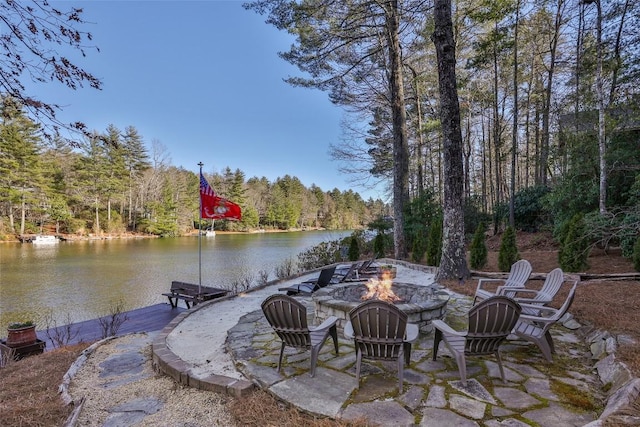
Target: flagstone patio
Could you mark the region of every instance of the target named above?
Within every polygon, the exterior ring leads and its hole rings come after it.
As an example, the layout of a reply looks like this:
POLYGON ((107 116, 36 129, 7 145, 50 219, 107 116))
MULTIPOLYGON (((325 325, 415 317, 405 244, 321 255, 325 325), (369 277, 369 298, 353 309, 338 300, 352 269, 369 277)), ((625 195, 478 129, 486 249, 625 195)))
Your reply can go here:
MULTIPOLYGON (((395 363, 363 363, 361 388, 357 390, 355 375, 355 350, 352 342, 340 336, 340 355, 334 355, 331 345, 325 345, 321 351, 315 378, 309 376, 310 352, 287 348, 281 374, 276 372, 280 341, 264 318, 260 309, 243 316, 228 333, 227 346, 238 369, 254 382, 277 397, 309 413, 347 420, 363 417, 376 424, 433 426, 452 425, 497 425, 582 426, 598 418, 604 399, 597 376, 593 372, 589 349, 576 332, 564 327, 556 328, 553 333, 558 349, 554 364, 548 364, 535 346, 521 341, 510 341, 502 347, 505 368, 506 384, 501 381, 497 363, 492 357, 480 358, 470 357, 467 361, 468 379, 466 387, 460 382, 457 366, 443 344, 436 362, 432 360, 433 334, 422 334, 413 347, 411 364, 405 371, 405 392, 398 395, 395 363)), ((449 302, 447 319, 464 318, 471 303, 471 298, 453 295, 449 302)), ((313 307, 310 298, 301 298, 312 317, 313 307)), ((575 321, 569 326, 580 327, 575 321)))
MULTIPOLYGON (((634 401, 640 393, 640 380, 615 358, 615 347, 629 338, 581 325, 568 313, 552 330, 557 352, 552 363, 547 363, 536 346, 513 338, 501 346, 506 373, 506 384, 500 378, 497 364, 492 357, 467 359, 467 386, 460 384, 457 366, 445 347, 441 347, 437 361, 432 360, 433 333, 423 331, 413 346, 410 366, 405 369, 404 393, 398 394, 396 363, 363 363, 361 387, 357 390, 355 375, 355 350, 352 342, 340 336, 340 355, 333 354, 331 345, 325 345, 320 355, 315 379, 309 376, 309 352, 288 349, 281 373, 276 371, 280 342, 266 322, 259 304, 280 287, 309 278, 316 271, 304 276, 274 282, 250 292, 204 304, 180 315, 165 328, 152 343, 153 360, 159 370, 190 387, 226 393, 238 397, 246 395, 255 386, 263 388, 280 400, 309 413, 338 419, 351 420, 363 417, 373 425, 468 426, 482 425, 489 426, 602 426, 607 417, 614 415, 617 420, 628 418, 628 425, 638 425, 635 418, 624 415, 624 407, 634 401)), ((471 298, 450 292, 445 320, 456 329, 463 330, 471 298)), ((427 285, 433 283, 433 272, 427 267, 399 261, 385 260, 395 264, 401 281, 427 285)), ((298 297, 307 305, 309 317, 313 317, 314 306, 311 297, 298 297)))

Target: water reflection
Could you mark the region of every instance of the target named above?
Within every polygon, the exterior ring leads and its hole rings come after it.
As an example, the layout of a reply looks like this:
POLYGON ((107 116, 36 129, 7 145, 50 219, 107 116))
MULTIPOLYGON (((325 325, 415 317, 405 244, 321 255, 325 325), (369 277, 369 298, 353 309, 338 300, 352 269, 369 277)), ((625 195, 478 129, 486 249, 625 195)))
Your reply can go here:
MULTIPOLYGON (((167 301, 161 294, 168 289, 172 280, 198 283, 200 275, 198 257, 198 237, 185 237, 169 239, 125 239, 61 242, 53 247, 36 247, 30 244, 8 243, 0 245, 0 329, 12 321, 32 319, 41 324, 49 312, 58 323, 65 321, 68 314, 74 322, 107 315, 113 305, 123 301, 126 310, 167 301)), ((258 279, 258 272, 267 271, 271 279, 275 278, 275 268, 288 258, 295 260, 299 253, 323 241, 336 240, 351 232, 307 232, 290 233, 219 234, 214 237, 201 239, 201 273, 203 285, 223 287, 246 278, 258 279)))

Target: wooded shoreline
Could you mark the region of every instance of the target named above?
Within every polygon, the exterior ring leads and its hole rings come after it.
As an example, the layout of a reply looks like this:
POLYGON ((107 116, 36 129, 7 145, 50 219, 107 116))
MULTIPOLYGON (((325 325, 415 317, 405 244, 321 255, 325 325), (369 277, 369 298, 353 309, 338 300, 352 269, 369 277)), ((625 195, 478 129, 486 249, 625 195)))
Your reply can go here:
MULTIPOLYGON (((162 236, 142 233, 121 233, 98 236, 81 236, 66 234, 26 234, 22 236, 1 236, 0 243, 15 243, 19 242, 24 243, 38 235, 53 235, 62 241, 78 241, 101 240, 126 239, 151 238, 162 238, 162 236)), ((221 231, 215 230, 216 234, 222 235, 229 234, 249 234, 272 233, 281 233, 311 231, 330 231, 320 227, 310 227, 303 229, 289 229, 285 230, 275 229, 264 229, 244 231, 221 231)), ((198 230, 194 230, 193 232, 174 237, 198 237, 198 230)))

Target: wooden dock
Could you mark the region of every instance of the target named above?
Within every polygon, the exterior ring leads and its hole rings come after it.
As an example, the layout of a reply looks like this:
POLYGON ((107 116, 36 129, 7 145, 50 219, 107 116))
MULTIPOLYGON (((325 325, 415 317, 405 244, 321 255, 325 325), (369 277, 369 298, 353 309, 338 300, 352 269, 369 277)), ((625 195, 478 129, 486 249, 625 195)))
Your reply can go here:
MULTIPOLYGON (((116 336, 120 336, 132 333, 158 331, 162 329, 174 318, 187 309, 180 307, 172 308, 170 304, 166 303, 162 303, 125 312, 123 312, 127 319, 118 330, 116 336)), ((76 323, 69 325, 71 332, 73 338, 65 344, 74 344, 84 342, 94 342, 103 338, 103 333, 100 319, 94 319, 76 323)), ((38 338, 46 343, 46 350, 50 350, 56 347, 49 337, 61 337, 63 333, 67 331, 67 326, 60 326, 47 331, 43 330, 37 331, 38 338)))

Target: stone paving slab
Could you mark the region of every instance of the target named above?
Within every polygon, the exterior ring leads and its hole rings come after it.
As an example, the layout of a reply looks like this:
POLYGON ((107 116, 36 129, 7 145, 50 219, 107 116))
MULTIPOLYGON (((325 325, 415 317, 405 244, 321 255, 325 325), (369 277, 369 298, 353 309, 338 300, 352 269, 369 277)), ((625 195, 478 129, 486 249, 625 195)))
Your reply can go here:
POLYGON ((356 385, 353 377, 339 372, 318 367, 313 379, 308 372, 297 376, 293 376, 271 386, 268 390, 280 398, 290 402, 299 409, 310 413, 323 415, 336 418, 345 402, 349 397, 356 385))
POLYGON ((415 425, 415 416, 404 408, 400 403, 393 401, 384 401, 380 402, 373 402, 354 404, 348 406, 346 410, 342 413, 341 418, 348 421, 354 421, 359 419, 374 420, 376 424, 381 425, 396 426, 400 427, 405 426, 411 426, 415 425))

